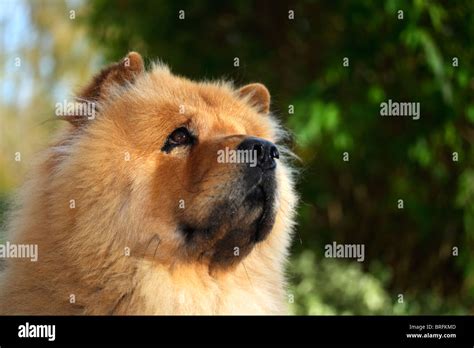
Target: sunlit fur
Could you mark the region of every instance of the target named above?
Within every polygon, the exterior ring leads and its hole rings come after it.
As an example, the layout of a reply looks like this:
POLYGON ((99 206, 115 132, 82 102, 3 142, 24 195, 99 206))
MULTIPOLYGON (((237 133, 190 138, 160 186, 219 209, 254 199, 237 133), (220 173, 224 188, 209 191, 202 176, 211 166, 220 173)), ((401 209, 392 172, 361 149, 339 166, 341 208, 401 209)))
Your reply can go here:
POLYGON ((133 82, 111 84, 98 101, 99 111, 95 119, 84 125, 68 124, 51 146, 38 157, 17 199, 18 206, 10 215, 7 240, 13 243, 38 244, 39 256, 37 263, 28 260, 10 259, 0 281, 0 314, 283 314, 287 312, 287 296, 284 270, 291 238, 296 200, 290 167, 286 166, 284 155, 277 161, 276 176, 277 180, 276 219, 272 231, 265 240, 255 245, 248 256, 232 268, 210 272, 208 263, 192 261, 183 250, 183 236, 177 232, 176 222, 180 198, 186 204, 182 214, 191 214, 194 220, 204 219, 216 196, 224 197, 235 174, 230 168, 219 167, 211 153, 213 143, 233 145, 248 134, 278 143, 282 134, 274 117, 261 111, 252 101, 252 96, 243 96, 228 82, 195 82, 173 75, 164 64, 155 64, 149 72, 140 72, 133 82), (196 158, 190 159, 185 148, 168 155, 160 150, 169 133, 184 122, 199 133, 200 146, 209 146, 207 150, 198 150, 196 158), (207 178, 206 190, 193 191, 191 184, 197 174, 212 171, 216 174, 207 178), (185 113, 180 113, 179 105, 185 105, 185 113), (69 208, 73 199, 76 208, 69 208))

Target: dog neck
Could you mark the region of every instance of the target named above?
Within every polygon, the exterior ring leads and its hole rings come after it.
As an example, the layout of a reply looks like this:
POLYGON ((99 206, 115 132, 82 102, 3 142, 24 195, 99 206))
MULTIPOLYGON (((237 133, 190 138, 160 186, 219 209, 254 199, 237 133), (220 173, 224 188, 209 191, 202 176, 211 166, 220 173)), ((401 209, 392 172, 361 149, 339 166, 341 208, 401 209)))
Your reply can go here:
MULTIPOLYGON (((161 315, 168 314, 177 315, 188 314, 192 315, 207 314, 280 314, 285 313, 284 303, 283 280, 275 270, 271 273, 265 275, 265 271, 257 272, 245 266, 245 261, 232 270, 211 276, 206 265, 182 265, 173 267, 156 265, 150 262, 144 262, 139 266, 136 276, 137 282, 135 291, 116 308, 117 314, 125 313, 132 314, 156 314, 161 315)), ((250 265, 252 260, 248 260, 250 265)))

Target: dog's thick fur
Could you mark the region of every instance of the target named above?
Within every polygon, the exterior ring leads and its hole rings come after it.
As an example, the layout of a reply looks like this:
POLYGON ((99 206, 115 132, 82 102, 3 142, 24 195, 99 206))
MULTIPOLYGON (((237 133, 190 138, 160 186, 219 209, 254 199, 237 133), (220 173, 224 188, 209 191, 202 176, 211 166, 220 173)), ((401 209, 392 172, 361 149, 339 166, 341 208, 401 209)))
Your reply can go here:
POLYGON ((238 229, 238 238, 243 238, 263 209, 260 205, 249 211, 242 211, 244 204, 233 197, 241 197, 238 165, 223 165, 216 162, 216 150, 225 146, 234 147, 247 136, 258 137, 277 143, 282 133, 269 111, 270 95, 262 84, 251 84, 239 89, 225 82, 195 82, 173 75, 161 62, 146 72, 141 56, 133 51, 122 61, 106 68, 77 96, 79 101, 87 100, 96 103, 97 115, 92 121, 78 115, 65 117, 70 121, 53 145, 39 158, 18 198, 19 205, 10 218, 8 241, 18 244, 38 244, 38 262, 27 259, 7 259, 7 266, 0 279, 0 314, 47 314, 60 315, 85 314, 286 314, 286 302, 284 267, 290 242, 296 200, 290 171, 281 157, 275 170, 276 190, 273 207, 274 216, 268 236, 257 243, 235 240, 243 253, 234 259, 232 242, 222 244, 231 228, 238 229), (184 148, 168 153, 161 150, 169 134, 183 123, 199 133, 198 144, 192 150, 184 148), (186 247, 186 237, 179 231, 184 222, 193 226, 193 238, 186 247), (209 223, 218 226, 211 235, 201 235, 209 223), (233 210, 229 215, 221 209, 233 210))

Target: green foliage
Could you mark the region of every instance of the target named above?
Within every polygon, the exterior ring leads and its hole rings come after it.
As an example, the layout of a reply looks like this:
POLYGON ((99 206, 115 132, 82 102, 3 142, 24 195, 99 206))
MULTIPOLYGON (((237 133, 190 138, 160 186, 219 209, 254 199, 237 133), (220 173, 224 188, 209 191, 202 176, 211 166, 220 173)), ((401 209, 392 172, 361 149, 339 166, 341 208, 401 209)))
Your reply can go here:
POLYGON ((9 205, 10 207, 8 197, 2 194, 0 194, 0 243, 4 241, 5 237, 5 233, 6 227, 5 229, 6 220, 6 216, 8 211, 9 205))
POLYGON ((290 308, 294 314, 327 315, 367 315, 371 314, 386 315, 439 314, 467 314, 465 309, 458 303, 452 301, 447 303, 439 296, 428 290, 418 297, 411 293, 403 294, 403 300, 396 294, 391 295, 386 291, 385 287, 390 277, 390 273, 384 266, 376 264, 371 273, 364 272, 359 263, 351 263, 327 259, 317 261, 314 253, 307 249, 297 257, 291 265, 290 272, 292 276, 292 286, 289 291, 290 308))
POLYGON ((311 314, 315 315, 338 314, 344 315, 349 314, 388 314, 391 308, 391 301, 384 289, 381 282, 373 276, 363 272, 359 264, 355 263, 345 263, 328 259, 324 259, 317 264, 315 254, 311 251, 306 249, 292 264, 289 273, 294 277, 293 282, 294 286, 289 292, 294 295, 294 304, 291 308, 295 314, 311 314))

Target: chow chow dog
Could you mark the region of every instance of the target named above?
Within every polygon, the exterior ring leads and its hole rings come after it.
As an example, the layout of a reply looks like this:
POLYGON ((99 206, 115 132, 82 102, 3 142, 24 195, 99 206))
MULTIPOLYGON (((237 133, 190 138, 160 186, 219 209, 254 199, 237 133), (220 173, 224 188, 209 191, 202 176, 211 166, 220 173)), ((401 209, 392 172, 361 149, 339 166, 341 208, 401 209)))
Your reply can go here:
POLYGON ((121 61, 105 68, 76 96, 75 102, 94 106, 95 117, 86 117, 75 109, 59 117, 68 121, 56 140, 39 158, 18 198, 18 207, 11 213, 7 241, 13 245, 35 245, 38 249, 38 262, 23 258, 8 258, 0 282, 0 314, 53 315, 216 314, 285 314, 287 299, 284 270, 292 233, 296 197, 291 169, 285 162, 290 152, 278 144, 284 133, 270 113, 270 95, 265 85, 254 83, 238 88, 227 82, 196 82, 174 75, 163 63, 156 63, 147 70, 139 53, 131 52, 121 61), (249 154, 246 161, 238 161, 238 156, 220 156, 224 151, 249 154))

